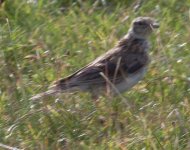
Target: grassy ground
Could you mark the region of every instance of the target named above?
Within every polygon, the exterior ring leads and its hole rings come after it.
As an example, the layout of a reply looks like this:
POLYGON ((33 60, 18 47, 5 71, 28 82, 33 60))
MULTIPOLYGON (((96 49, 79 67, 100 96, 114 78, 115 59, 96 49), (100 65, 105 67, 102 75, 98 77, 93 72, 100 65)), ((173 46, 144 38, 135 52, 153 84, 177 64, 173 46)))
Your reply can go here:
POLYGON ((72 149, 81 150, 86 149, 101 150, 185 150, 190 149, 190 45, 189 41, 190 37, 190 0, 159 0, 161 1, 153 0, 132 1, 128 0, 112 1, 105 0, 89 1, 84 2, 71 0, 64 1, 28 0, 7 0, 0 6, 0 126, 0 149, 3 149, 1 144, 22 149, 58 150, 65 149, 72 149), (34 103, 28 100, 31 96, 45 90, 52 81, 73 72, 113 46, 116 41, 126 33, 131 21, 138 16, 150 16, 155 18, 160 21, 161 26, 159 30, 150 38, 152 45, 150 52, 152 60, 149 70, 144 80, 128 92, 123 94, 123 98, 117 97, 113 99, 106 97, 101 97, 98 108, 95 107, 88 94, 83 93, 69 94, 65 94, 58 98, 50 98, 43 101, 34 103), (126 105, 126 101, 131 104, 129 109, 126 105))

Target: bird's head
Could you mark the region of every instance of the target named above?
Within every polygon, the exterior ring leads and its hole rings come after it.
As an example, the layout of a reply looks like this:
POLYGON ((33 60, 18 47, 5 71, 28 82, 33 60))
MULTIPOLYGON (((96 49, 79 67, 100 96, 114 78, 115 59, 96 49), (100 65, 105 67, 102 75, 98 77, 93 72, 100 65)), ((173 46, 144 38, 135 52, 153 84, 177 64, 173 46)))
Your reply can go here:
POLYGON ((132 26, 131 31, 134 36, 138 38, 147 38, 152 32, 155 28, 159 28, 159 23, 156 22, 153 18, 147 17, 139 17, 135 19, 134 19, 132 23, 132 26))

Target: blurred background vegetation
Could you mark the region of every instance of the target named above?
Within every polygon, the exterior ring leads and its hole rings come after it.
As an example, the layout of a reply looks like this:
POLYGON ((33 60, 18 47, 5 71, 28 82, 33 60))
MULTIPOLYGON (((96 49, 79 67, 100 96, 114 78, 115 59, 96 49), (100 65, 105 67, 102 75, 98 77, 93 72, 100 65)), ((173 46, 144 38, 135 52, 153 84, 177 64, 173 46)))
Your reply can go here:
POLYGON ((1 0, 0 3, 0 149, 6 146, 15 147, 21 149, 60 150, 65 149, 69 149, 84 150, 82 149, 105 150, 109 149, 118 150, 190 150, 190 33, 190 0, 122 0, 48 0, 1 0), (46 90, 48 86, 52 81, 69 74, 78 69, 98 56, 114 46, 117 40, 127 33, 129 27, 133 19, 139 16, 149 16, 157 19, 160 23, 160 29, 150 38, 152 45, 150 52, 152 60, 149 70, 144 80, 128 92, 123 94, 123 98, 117 97, 115 98, 101 97, 97 108, 95 107, 89 95, 85 93, 65 94, 59 97, 54 97, 36 102, 32 102, 28 99, 33 95, 46 90), (130 104, 130 108, 126 107, 126 102, 130 104))

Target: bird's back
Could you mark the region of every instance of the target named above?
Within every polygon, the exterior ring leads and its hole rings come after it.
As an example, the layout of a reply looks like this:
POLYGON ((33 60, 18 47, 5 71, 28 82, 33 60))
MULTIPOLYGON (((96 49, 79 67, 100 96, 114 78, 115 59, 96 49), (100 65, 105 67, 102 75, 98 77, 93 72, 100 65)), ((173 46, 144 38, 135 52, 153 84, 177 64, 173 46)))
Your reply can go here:
MULTIPOLYGON (((122 82, 128 78, 131 78, 131 83, 126 86, 127 89, 133 85, 139 80, 140 80, 146 70, 142 68, 145 68, 149 61, 147 60, 149 60, 147 52, 148 47, 148 42, 144 39, 136 39, 128 35, 119 41, 119 42, 115 47, 96 59, 92 62, 86 66, 67 77, 56 82, 54 87, 59 87, 62 91, 70 89, 73 90, 77 90, 77 89, 85 91, 93 90, 97 90, 99 88, 103 88, 107 87, 108 82, 107 79, 112 83, 118 85, 122 82), (139 74, 140 75, 136 76, 135 75, 139 73, 139 74), (133 78, 134 75, 134 80, 133 78)), ((121 88, 123 92, 125 88, 121 88)))

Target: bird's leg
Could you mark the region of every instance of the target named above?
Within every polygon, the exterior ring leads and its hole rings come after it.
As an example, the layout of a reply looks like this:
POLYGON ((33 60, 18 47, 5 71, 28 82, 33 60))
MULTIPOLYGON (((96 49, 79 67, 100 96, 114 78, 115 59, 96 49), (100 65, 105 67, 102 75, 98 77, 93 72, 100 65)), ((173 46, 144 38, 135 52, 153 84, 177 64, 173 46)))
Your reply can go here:
POLYGON ((90 96, 92 97, 93 102, 95 106, 98 106, 99 102, 99 96, 95 95, 90 96))
POLYGON ((95 93, 91 94, 91 98, 93 101, 93 103, 97 108, 99 104, 99 95, 95 93))

